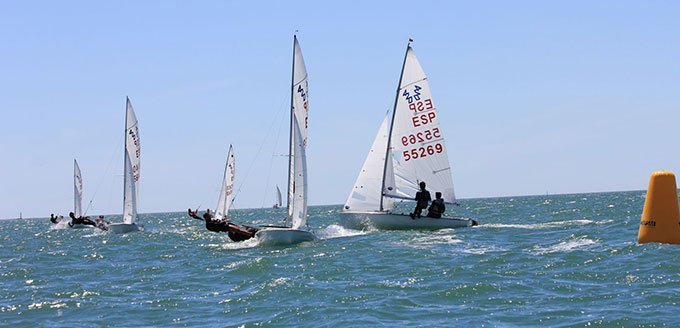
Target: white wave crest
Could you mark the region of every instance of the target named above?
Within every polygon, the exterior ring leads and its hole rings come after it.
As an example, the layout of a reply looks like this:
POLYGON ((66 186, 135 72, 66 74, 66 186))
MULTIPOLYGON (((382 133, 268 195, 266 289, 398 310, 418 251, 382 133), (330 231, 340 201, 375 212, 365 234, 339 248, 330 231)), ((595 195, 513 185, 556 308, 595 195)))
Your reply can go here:
POLYGON ((571 225, 584 225, 594 223, 594 220, 582 219, 577 220, 555 221, 551 222, 531 224, 485 224, 479 225, 479 227, 496 228, 508 228, 531 229, 541 229, 552 228, 560 226, 571 225))
POLYGON ((574 250, 579 249, 585 246, 592 245, 597 243, 596 241, 585 237, 580 237, 572 240, 564 241, 554 245, 543 247, 535 246, 533 251, 536 255, 540 255, 559 252, 568 252, 574 250))
POLYGON ((351 236, 364 235, 368 233, 368 231, 364 231, 348 229, 339 225, 333 225, 326 226, 326 228, 319 230, 316 234, 318 238, 323 239, 327 239, 345 237, 351 236))

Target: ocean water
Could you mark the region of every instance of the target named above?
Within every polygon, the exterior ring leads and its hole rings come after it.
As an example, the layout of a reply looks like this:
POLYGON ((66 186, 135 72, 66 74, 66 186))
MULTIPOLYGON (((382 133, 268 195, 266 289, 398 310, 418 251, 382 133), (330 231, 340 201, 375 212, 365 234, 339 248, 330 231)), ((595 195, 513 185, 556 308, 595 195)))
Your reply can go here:
MULTIPOLYGON (((0 326, 23 327, 162 326, 166 327, 279 326, 316 327, 412 326, 559 327, 569 326, 644 327, 680 326, 680 245, 637 244, 637 233, 644 200, 644 191, 626 192, 538 196, 462 200, 455 214, 479 220, 479 227, 433 231, 357 231, 340 228, 337 213, 341 206, 310 207, 309 224, 322 239, 289 247, 261 247, 253 240, 237 243, 229 241, 226 235, 207 232, 201 222, 189 218, 183 213, 144 214, 139 217, 145 231, 117 236, 92 229, 54 229, 48 219, 0 220, 0 326)), ((280 222, 284 209, 233 210, 234 221, 251 224, 280 222)))

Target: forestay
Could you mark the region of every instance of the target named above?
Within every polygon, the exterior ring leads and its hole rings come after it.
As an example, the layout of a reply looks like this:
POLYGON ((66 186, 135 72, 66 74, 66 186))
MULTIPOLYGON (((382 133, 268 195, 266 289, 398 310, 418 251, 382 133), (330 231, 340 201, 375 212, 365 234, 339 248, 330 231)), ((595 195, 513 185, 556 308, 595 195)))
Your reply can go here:
POLYGON ((291 122, 290 131, 289 160, 289 171, 288 202, 288 216, 293 217, 293 206, 291 206, 293 196, 292 192, 293 188, 294 176, 294 164, 297 153, 295 150, 297 142, 296 138, 301 140, 302 148, 306 148, 307 134, 308 106, 308 77, 304 61, 300 47, 296 37, 294 37, 293 69, 292 76, 291 103, 291 122), (295 132, 294 121, 297 121, 300 131, 300 136, 296 137, 295 132))
POLYGON ((131 103, 128 97, 126 105, 125 149, 124 170, 124 199, 123 222, 127 224, 135 223, 137 214, 138 184, 140 173, 140 141, 138 131, 138 123, 131 103))
POLYGON ((235 162, 232 145, 230 146, 225 167, 224 175, 220 194, 216 210, 215 216, 220 219, 227 218, 228 212, 230 205, 233 189, 234 182, 235 166, 235 162))
POLYGON ((83 215, 81 206, 82 200, 83 185, 82 180, 81 172, 78 163, 74 158, 74 211, 75 217, 79 217, 83 215))
MULTIPOLYGON (((376 136, 350 194, 344 205, 344 209, 351 211, 380 211, 380 198, 382 197, 381 188, 383 176, 383 172, 385 168, 386 152, 389 134, 388 129, 388 124, 389 112, 385 117, 376 136)), ((385 185, 393 186, 394 175, 391 171, 392 166, 390 160, 388 163, 388 173, 385 177, 392 180, 385 185)), ((383 210, 389 210, 393 208, 393 202, 391 198, 383 198, 383 210)))
POLYGON ((451 170, 444 140, 440 127, 439 115, 432 98, 427 78, 410 45, 405 58, 400 85, 397 95, 391 133, 391 141, 396 190, 391 192, 386 186, 385 194, 395 197, 414 198, 417 191, 419 182, 423 181, 427 182, 427 189, 432 192, 441 191, 446 202, 455 202, 455 197, 451 170))

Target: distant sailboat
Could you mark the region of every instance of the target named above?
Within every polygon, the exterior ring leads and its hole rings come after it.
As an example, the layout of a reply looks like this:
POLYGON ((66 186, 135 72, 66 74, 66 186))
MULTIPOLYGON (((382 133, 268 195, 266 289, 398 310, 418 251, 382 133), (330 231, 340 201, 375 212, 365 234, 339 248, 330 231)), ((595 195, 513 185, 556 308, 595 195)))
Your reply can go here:
POLYGON ((307 205, 307 181, 306 148, 308 104, 308 78, 303 58, 299 44, 295 35, 293 50, 293 64, 291 96, 291 114, 289 146, 289 174, 288 197, 288 213, 287 220, 290 220, 290 225, 281 226, 265 225, 256 234, 260 244, 290 244, 317 239, 306 227, 307 205))
MULTIPOLYGON (((83 184, 82 177, 80 169, 76 159, 74 159, 74 216, 77 218, 83 216, 81 202, 82 204, 83 184)), ((78 228, 93 227, 91 226, 77 223, 76 225, 72 223, 68 225, 73 228, 78 228)), ((70 220, 70 218, 66 218, 66 220, 70 220)))
POLYGON ((215 218, 221 220, 225 219, 227 218, 232 196, 234 182, 235 166, 235 159, 233 153, 233 149, 231 145, 230 145, 227 157, 223 179, 220 194, 215 212, 215 218))
POLYGON ((140 227, 136 224, 137 214, 138 186, 140 174, 140 140, 138 130, 138 123, 132 106, 128 97, 126 103, 125 145, 124 166, 124 192, 123 223, 113 223, 108 225, 108 231, 114 233, 124 233, 138 231, 140 227))
POLYGON ((452 204, 455 198, 450 166, 443 137, 440 130, 438 112, 433 103, 427 78, 409 43, 405 56, 395 101, 391 123, 388 128, 389 112, 384 119, 358 177, 340 215, 342 226, 358 229, 370 227, 381 229, 434 229, 464 227, 476 224, 475 220, 449 217, 434 218, 424 217, 414 220, 407 214, 393 213, 394 205, 393 198, 413 200, 417 191, 419 182, 425 181, 429 190, 442 192, 445 202, 452 204))
POLYGON ((282 203, 282 199, 281 192, 277 184, 276 189, 276 196, 277 201, 273 206, 272 208, 277 209, 281 207, 282 203))

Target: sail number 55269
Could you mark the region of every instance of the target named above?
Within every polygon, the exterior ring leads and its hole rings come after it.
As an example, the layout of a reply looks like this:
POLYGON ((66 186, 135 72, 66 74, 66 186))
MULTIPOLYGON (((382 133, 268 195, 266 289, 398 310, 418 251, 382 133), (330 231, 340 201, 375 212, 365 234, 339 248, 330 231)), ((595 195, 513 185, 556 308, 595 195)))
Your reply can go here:
POLYGON ((405 161, 426 157, 430 155, 433 155, 437 153, 441 153, 443 150, 443 146, 437 142, 436 144, 423 147, 415 148, 408 150, 403 151, 403 156, 405 161))
POLYGON ((408 146, 410 144, 414 144, 418 142, 423 142, 431 140, 434 138, 436 139, 441 137, 440 133, 439 128, 433 128, 433 129, 415 133, 416 134, 411 134, 407 136, 402 136, 401 141, 404 146, 408 146))

